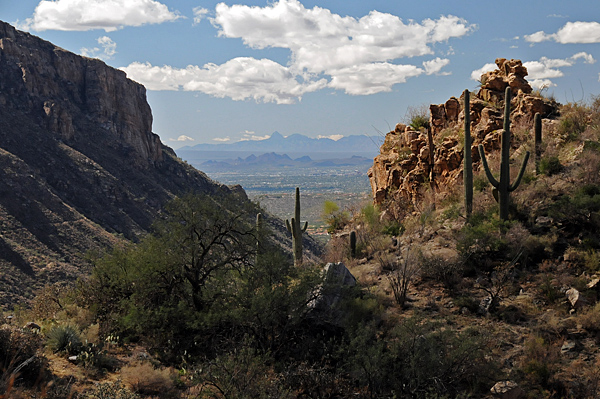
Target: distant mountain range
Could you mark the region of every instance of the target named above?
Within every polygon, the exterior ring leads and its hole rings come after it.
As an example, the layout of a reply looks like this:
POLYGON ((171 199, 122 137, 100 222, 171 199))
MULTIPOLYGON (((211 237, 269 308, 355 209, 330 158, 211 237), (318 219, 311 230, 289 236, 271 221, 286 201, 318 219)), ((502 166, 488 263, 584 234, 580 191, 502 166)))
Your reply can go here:
POLYGON ((339 153, 352 154, 370 157, 377 155, 383 140, 383 137, 376 136, 372 137, 365 135, 353 135, 344 137, 338 140, 334 140, 327 138, 312 138, 299 134, 295 134, 285 137, 278 132, 274 132, 269 139, 257 141, 250 140, 231 143, 207 144, 199 144, 192 146, 186 146, 177 150, 178 155, 185 159, 185 154, 191 155, 195 152, 251 152, 261 154, 275 152, 275 153, 300 154, 310 155, 312 153, 339 153))
POLYGON ((292 167, 299 168, 321 168, 351 166, 361 169, 367 169, 373 164, 373 159, 355 155, 345 158, 338 158, 315 160, 306 155, 293 159, 286 154, 278 154, 274 152, 270 152, 257 156, 252 154, 244 158, 239 157, 235 159, 209 160, 196 165, 205 172, 218 172, 230 170, 238 170, 242 166, 245 170, 258 168, 264 170, 272 168, 288 168, 292 167))

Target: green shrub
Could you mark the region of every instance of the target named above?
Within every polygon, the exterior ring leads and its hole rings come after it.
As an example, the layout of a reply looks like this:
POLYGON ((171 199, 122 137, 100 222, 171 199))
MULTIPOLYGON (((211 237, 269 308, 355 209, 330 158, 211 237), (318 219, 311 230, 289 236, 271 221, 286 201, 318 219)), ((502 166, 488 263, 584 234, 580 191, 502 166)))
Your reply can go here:
POLYGON ((350 221, 350 214, 346 211, 340 210, 338 205, 332 201, 325 201, 323 207, 323 211, 321 215, 322 219, 327 223, 327 231, 331 234, 335 232, 343 229, 350 221))
POLYGON ((545 175, 550 176, 557 174, 563 171, 563 166, 560 162, 559 158, 556 156, 550 156, 548 157, 544 157, 540 160, 539 169, 540 173, 545 175))
POLYGON ((13 329, 5 326, 0 329, 0 398, 11 386, 10 378, 13 373, 18 372, 19 382, 28 386, 32 386, 43 377, 47 369, 47 359, 41 354, 42 342, 41 336, 36 333, 19 329, 13 329))
POLYGON ((589 112, 588 108, 580 104, 567 104, 562 107, 561 112, 562 114, 559 120, 559 124, 557 128, 557 135, 564 141, 572 141, 578 138, 586 129, 588 122, 588 116, 589 112))
POLYGON ((82 343, 79 333, 74 327, 67 325, 53 327, 47 334, 47 346, 54 352, 65 352, 71 355, 76 355, 81 351, 82 343))

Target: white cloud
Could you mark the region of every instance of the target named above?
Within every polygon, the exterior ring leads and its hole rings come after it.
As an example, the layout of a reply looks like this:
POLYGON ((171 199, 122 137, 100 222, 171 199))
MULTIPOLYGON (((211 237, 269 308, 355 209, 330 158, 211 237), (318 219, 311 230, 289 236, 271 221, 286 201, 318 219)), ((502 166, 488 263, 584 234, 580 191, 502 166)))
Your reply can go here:
POLYGON ((524 39, 529 42, 534 43, 538 43, 544 41, 551 40, 553 36, 549 35, 542 31, 538 31, 530 35, 524 35, 524 39))
POLYGON ((239 140, 242 141, 262 141, 270 138, 271 136, 272 135, 258 136, 253 133, 255 132, 250 132, 246 131, 243 135, 243 137, 239 140))
POLYGON ((530 42, 535 43, 547 40, 553 40, 559 43, 565 44, 580 43, 600 43, 600 23, 596 22, 587 22, 578 21, 574 22, 568 22, 554 34, 547 34, 542 31, 537 32, 531 35, 525 35, 525 39, 530 42))
POLYGON ((496 64, 492 63, 487 63, 481 68, 476 70, 471 73, 471 79, 474 80, 479 81, 484 73, 490 72, 496 69, 498 69, 497 68, 496 64))
POLYGON ((170 138, 169 141, 174 142, 181 142, 196 141, 193 138, 185 135, 181 135, 175 139, 174 138, 170 138))
POLYGON ((247 57, 238 57, 219 65, 210 63, 202 67, 190 66, 184 69, 179 69, 168 66, 159 67, 146 63, 133 63, 123 69, 130 78, 144 84, 149 90, 173 90, 196 91, 218 97, 229 97, 235 100, 253 99, 258 102, 274 102, 280 104, 290 104, 301 98, 303 94, 321 89, 326 86, 326 79, 304 83, 300 83, 288 68, 268 59, 259 60, 247 57))
POLYGON ((450 63, 450 59, 442 59, 438 57, 433 60, 423 62, 424 69, 427 75, 435 74, 442 75, 446 76, 452 74, 449 72, 440 72, 442 68, 450 63))
POLYGON ((546 89, 552 87, 557 86, 556 84, 549 79, 534 79, 529 81, 530 84, 533 89, 539 90, 546 89))
POLYGON ((231 141, 231 138, 230 137, 220 138, 219 137, 211 139, 214 141, 221 142, 227 142, 231 141))
POLYGON ((223 3, 216 5, 216 16, 210 21, 220 29, 219 35, 230 38, 240 38, 247 46, 260 49, 270 47, 288 48, 292 53, 292 67, 297 70, 305 70, 312 73, 320 73, 335 74, 334 71, 356 65, 388 61, 404 57, 421 56, 433 53, 430 44, 465 35, 474 29, 474 25, 468 25, 466 21, 454 16, 443 16, 436 20, 427 19, 420 24, 410 21, 407 25, 398 17, 390 14, 373 11, 359 19, 347 16, 343 17, 321 7, 306 9, 298 0, 281 0, 264 8, 239 5, 229 6, 223 3))
MULTIPOLYGON (((306 8, 297 0, 280 0, 263 7, 256 6, 217 4, 211 23, 219 30, 219 36, 240 39, 252 49, 283 48, 290 51, 289 62, 284 66, 271 60, 242 57, 233 59, 220 65, 189 66, 183 70, 169 66, 158 67, 145 63, 134 63, 123 69, 133 78, 153 90, 185 90, 198 91, 217 97, 229 97, 235 100, 253 99, 258 101, 288 104, 298 101, 304 94, 328 87, 354 95, 368 95, 392 90, 392 86, 424 73, 446 75, 441 70, 450 60, 437 58, 423 62, 423 68, 411 65, 399 65, 398 58, 432 55, 434 44, 463 36, 474 30, 475 26, 456 16, 442 16, 436 20, 426 19, 420 23, 413 21, 403 22, 398 16, 374 11, 359 19, 348 16, 341 16, 321 7, 306 8)), ((194 13, 197 22, 206 16, 208 11, 202 8, 195 8, 194 13)))
POLYGON ((396 65, 388 63, 373 63, 354 66, 342 69, 336 70, 328 87, 344 90, 347 94, 356 95, 367 95, 382 92, 389 92, 394 84, 405 82, 407 78, 417 76, 423 73, 424 70, 411 65, 396 65))
POLYGON ((206 9, 201 7, 196 7, 194 8, 193 9, 194 19, 194 23, 197 24, 201 22, 206 16, 209 12, 210 11, 206 9))
POLYGON ((116 54, 116 50, 117 44, 113 40, 106 36, 102 36, 97 39, 97 43, 103 48, 101 49, 97 47, 91 48, 80 48, 81 55, 92 58, 98 58, 104 60, 108 60, 112 58, 116 54))
MULTIPOLYGON (((546 57, 542 57, 537 61, 532 61, 524 62, 523 65, 527 68, 528 74, 527 79, 533 88, 538 89, 556 86, 552 79, 563 77, 565 73, 560 69, 573 66, 578 60, 583 59, 584 63, 592 64, 596 62, 592 55, 585 52, 579 52, 568 58, 564 59, 553 59, 546 57)), ((471 73, 471 79, 475 80, 479 80, 482 74, 497 69, 495 64, 490 63, 479 69, 471 73)))
POLYGON ((337 141, 344 137, 344 135, 340 134, 339 134, 328 135, 330 136, 318 135, 317 138, 320 139, 330 139, 336 141, 337 141))
POLYGON ((594 64, 596 61, 591 54, 586 53, 584 52, 580 52, 571 57, 571 59, 576 60, 583 58, 585 63, 590 64, 594 64))
POLYGON ((177 13, 170 11, 166 5, 154 0, 96 0, 92 1, 86 0, 41 0, 37 6, 32 17, 17 25, 18 29, 39 31, 50 30, 77 31, 85 31, 97 29, 103 29, 108 32, 116 30, 126 26, 140 26, 146 24, 154 24, 173 21, 181 17, 177 13))

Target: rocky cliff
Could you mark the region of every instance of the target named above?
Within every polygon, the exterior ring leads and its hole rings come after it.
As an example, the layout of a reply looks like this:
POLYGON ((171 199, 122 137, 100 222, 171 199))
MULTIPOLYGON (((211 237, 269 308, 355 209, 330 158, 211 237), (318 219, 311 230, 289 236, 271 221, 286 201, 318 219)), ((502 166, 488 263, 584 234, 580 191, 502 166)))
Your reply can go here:
MULTIPOLYGON (((427 129, 417 130, 403 124, 396 125, 395 130, 388 133, 369 173, 374 202, 379 205, 391 200, 403 200, 416 204, 421 201, 426 190, 432 189, 440 196, 449 192, 451 188, 462 183, 462 173, 464 125, 464 93, 460 98, 452 97, 443 104, 430 106, 429 132, 432 136, 429 141, 427 129)), ((471 151, 475 171, 481 166, 477 146, 482 143, 488 153, 499 150, 503 119, 504 93, 506 87, 510 86, 513 96, 511 103, 511 123, 518 130, 526 133, 531 128, 535 113, 539 112, 543 118, 551 118, 557 115, 558 105, 555 101, 545 98, 534 92, 526 80, 527 70, 519 60, 508 60, 501 58, 496 60, 497 69, 482 75, 480 88, 475 94, 470 96, 470 112, 472 143, 471 151)), ((521 141, 513 135, 512 146, 517 147, 530 145, 527 138, 521 141)))
POLYGON ((165 202, 177 194, 193 191, 228 196, 229 189, 212 181, 204 174, 181 162, 170 148, 163 145, 158 136, 152 133, 152 117, 143 86, 128 79, 124 72, 111 68, 99 60, 80 57, 0 21, 0 305, 13 305, 42 284, 74 278, 90 270, 83 257, 89 250, 101 250, 127 239, 133 239, 146 232, 165 202))

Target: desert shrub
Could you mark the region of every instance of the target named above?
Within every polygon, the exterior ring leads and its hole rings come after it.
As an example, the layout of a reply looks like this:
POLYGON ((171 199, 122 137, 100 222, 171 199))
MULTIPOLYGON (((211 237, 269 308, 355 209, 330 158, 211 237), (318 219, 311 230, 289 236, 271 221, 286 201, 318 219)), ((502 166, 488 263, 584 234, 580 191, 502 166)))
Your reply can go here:
POLYGON ((204 390, 200 397, 217 397, 247 399, 254 398, 289 398, 294 397, 290 391, 283 386, 280 376, 275 373, 271 364, 273 360, 268 355, 260 354, 249 346, 244 346, 238 350, 220 356, 204 365, 195 375, 194 381, 205 386, 204 390))
POLYGON ((478 312, 480 302, 475 298, 471 296, 459 296, 461 297, 454 298, 453 301, 455 305, 461 309, 466 308, 469 312, 474 313, 474 314, 478 312))
POLYGON ((578 320, 582 328, 590 332, 596 333, 600 331, 600 303, 598 303, 593 306, 589 308, 578 316, 578 320))
POLYGON ((365 223, 370 229, 374 230, 378 230, 380 226, 380 222, 379 213, 376 207, 372 204, 368 204, 361 209, 361 216, 365 223))
POLYGON ((168 368, 160 369, 154 368, 149 362, 131 364, 126 366, 121 369, 120 374, 124 384, 130 387, 131 390, 141 395, 155 395, 161 397, 169 397, 173 392, 175 388, 173 380, 171 376, 171 372, 168 368))
POLYGON ((442 284, 447 290, 454 291, 462 279, 464 271, 464 263, 457 260, 451 260, 445 259, 439 256, 422 257, 421 277, 431 279, 442 284))
POLYGON ((405 230, 405 228, 402 223, 399 222, 395 220, 385 222, 382 228, 382 233, 386 235, 393 236, 398 236, 402 234, 405 230))
POLYGON ((508 248, 506 238, 504 233, 511 222, 500 221, 496 216, 489 213, 474 212, 469 223, 465 224, 459 233, 457 243, 457 249, 461 255, 466 261, 465 265, 472 269, 480 269, 485 267, 490 259, 507 259, 508 248))
POLYGON ((37 381, 41 380, 46 373, 47 367, 47 360, 41 352, 42 346, 42 337, 38 334, 28 331, 6 327, 0 328, 0 396, 12 388, 12 384, 19 385, 33 386, 37 381))
POLYGON ((77 362, 88 370, 100 374, 110 371, 111 372, 116 370, 118 366, 118 361, 114 357, 110 356, 106 350, 102 348, 102 346, 91 343, 90 344, 84 345, 77 357, 77 362))
POLYGON ((554 156, 550 156, 542 157, 539 164, 539 169, 540 173, 549 176, 555 175, 563 171, 564 168, 560 161, 558 157, 553 155, 554 156))
POLYGON ((120 380, 113 382, 96 383, 92 389, 86 390, 83 394, 85 398, 92 399, 137 399, 141 396, 133 392, 124 386, 120 380))
POLYGON ((544 388, 549 388, 551 380, 558 368, 559 356, 558 349, 550 345, 541 337, 531 337, 525 344, 525 348, 521 364, 519 371, 523 374, 523 378, 530 384, 544 388))
POLYGON ((427 129, 429 126, 429 112, 427 106, 423 105, 418 107, 408 107, 406 114, 405 119, 410 127, 419 132, 422 129, 427 129))
POLYGON ((82 342, 79 333, 75 327, 68 325, 60 325, 58 326, 54 326, 47 334, 47 346, 54 352, 65 352, 71 355, 76 355, 82 350, 82 342))
POLYGON ((559 119, 559 124, 556 131, 557 135, 564 141, 571 141, 577 139, 586 129, 588 122, 589 109, 585 105, 573 103, 565 104, 561 109, 561 116, 559 119))
POLYGON ((424 398, 448 396, 457 397, 459 393, 469 393, 476 397, 483 395, 489 390, 489 384, 498 374, 497 365, 487 356, 491 342, 487 336, 475 329, 468 329, 461 332, 455 331, 440 323, 428 322, 415 318, 406 320, 392 331, 383 339, 378 337, 376 328, 367 326, 353 337, 346 353, 349 364, 346 368, 361 386, 365 386, 371 397, 387 397, 393 391, 394 397, 405 398, 424 398))
POLYGON ((325 201, 323 206, 323 210, 321 214, 321 218, 328 224, 327 230, 330 234, 343 229, 350 221, 350 215, 348 211, 344 210, 340 210, 339 206, 335 202, 331 201, 325 201))

